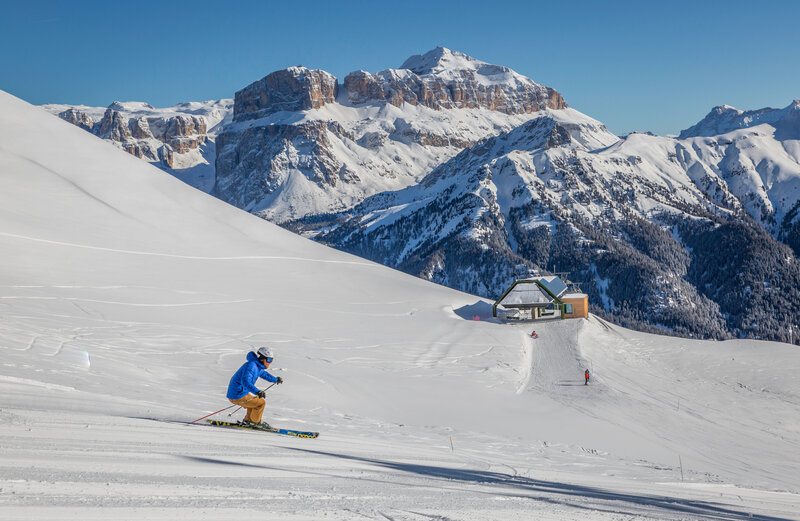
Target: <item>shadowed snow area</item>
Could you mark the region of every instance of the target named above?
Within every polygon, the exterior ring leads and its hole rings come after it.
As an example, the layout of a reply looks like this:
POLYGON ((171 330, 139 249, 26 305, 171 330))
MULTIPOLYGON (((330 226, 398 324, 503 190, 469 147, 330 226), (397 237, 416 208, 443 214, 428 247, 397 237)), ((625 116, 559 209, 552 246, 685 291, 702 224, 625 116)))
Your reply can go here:
MULTIPOLYGON (((488 303, 308 241, 221 202, 56 117, 0 91, 0 519, 217 519, 233 516, 262 519, 435 519, 762 520, 799 519, 800 489, 800 352, 789 345, 754 341, 703 342, 631 332, 596 319, 508 325, 485 319, 488 303), (321 432, 316 440, 187 423, 231 404, 224 398, 229 378, 252 348, 269 344, 276 354, 270 371, 286 383, 269 389, 265 419, 276 426, 321 432), (594 377, 583 386, 586 367, 594 377)), ((242 419, 232 407, 214 417, 242 419)))

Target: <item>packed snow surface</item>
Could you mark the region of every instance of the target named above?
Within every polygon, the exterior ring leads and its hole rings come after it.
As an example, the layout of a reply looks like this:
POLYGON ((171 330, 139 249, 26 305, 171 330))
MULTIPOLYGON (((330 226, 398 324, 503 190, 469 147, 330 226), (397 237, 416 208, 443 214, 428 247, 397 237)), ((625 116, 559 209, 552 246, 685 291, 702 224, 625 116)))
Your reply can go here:
MULTIPOLYGON (((506 325, 490 320, 490 304, 313 243, 227 205, 40 109, 0 92, 0 434, 0 519, 298 519, 482 520, 491 519, 800 520, 800 379, 800 352, 789 345, 755 341, 703 342, 631 332, 596 319, 506 325), (262 344, 272 346, 277 356, 270 371, 286 383, 269 389, 266 420, 278 426, 321 432, 317 440, 187 423, 230 405, 224 397, 229 377, 244 361, 247 351, 262 344), (582 380, 586 367, 593 376, 588 386, 582 380)), ((232 407, 215 418, 242 418, 232 407)))

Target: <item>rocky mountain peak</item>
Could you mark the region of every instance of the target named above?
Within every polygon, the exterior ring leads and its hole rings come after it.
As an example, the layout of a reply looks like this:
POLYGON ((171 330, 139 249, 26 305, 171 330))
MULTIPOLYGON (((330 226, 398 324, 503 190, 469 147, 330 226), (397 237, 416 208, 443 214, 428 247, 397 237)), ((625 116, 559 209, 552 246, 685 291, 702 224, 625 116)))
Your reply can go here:
POLYGON ((144 111, 148 112, 158 110, 153 106, 144 102, 129 101, 129 102, 115 101, 107 107, 114 111, 131 113, 144 111))
POLYGON ((768 107, 755 110, 743 111, 728 105, 723 105, 715 107, 697 124, 684 130, 680 133, 679 138, 706 137, 723 134, 740 129, 748 128, 763 124, 769 124, 777 129, 776 138, 780 140, 800 138, 800 100, 794 100, 788 106, 782 109, 776 109, 768 107))
POLYGON ((485 161, 491 161, 492 157, 503 154, 509 150, 531 152, 537 150, 576 145, 569 130, 568 125, 549 115, 545 115, 526 122, 518 127, 499 135, 488 138, 470 149, 469 153, 478 156, 484 156, 485 161))
POLYGON ((463 53, 458 51, 453 51, 444 47, 436 47, 436 48, 424 54, 411 56, 402 64, 400 68, 410 70, 416 74, 421 76, 438 72, 448 69, 451 70, 475 70, 485 63, 463 53))
POLYGON ((562 95, 553 89, 537 83, 506 67, 486 63, 460 52, 440 47, 426 53, 408 58, 400 69, 388 69, 372 74, 361 70, 349 74, 344 81, 348 101, 353 105, 387 102, 398 107, 405 104, 426 106, 435 110, 466 108, 481 108, 509 114, 527 114, 545 109, 562 109, 568 107, 562 95))
POLYGON ((326 104, 335 102, 338 89, 338 83, 336 77, 325 71, 317 69, 310 69, 300 66, 295 66, 273 72, 235 93, 234 108, 234 121, 243 121, 261 118, 280 111, 299 111, 319 108, 326 104))

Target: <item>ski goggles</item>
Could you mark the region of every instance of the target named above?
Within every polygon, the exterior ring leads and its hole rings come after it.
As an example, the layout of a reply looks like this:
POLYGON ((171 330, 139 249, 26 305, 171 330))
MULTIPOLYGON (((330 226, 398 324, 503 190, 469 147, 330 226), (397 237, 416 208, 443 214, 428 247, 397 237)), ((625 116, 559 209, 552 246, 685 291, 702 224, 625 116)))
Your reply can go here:
POLYGON ((265 357, 266 364, 267 363, 272 363, 273 359, 272 357, 265 357))

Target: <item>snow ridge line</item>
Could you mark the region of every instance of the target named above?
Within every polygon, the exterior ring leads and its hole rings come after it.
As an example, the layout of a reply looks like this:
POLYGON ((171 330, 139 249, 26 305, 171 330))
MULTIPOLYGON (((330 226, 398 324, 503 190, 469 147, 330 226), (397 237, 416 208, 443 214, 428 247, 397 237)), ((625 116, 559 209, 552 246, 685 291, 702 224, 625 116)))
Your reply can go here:
POLYGON ((131 250, 126 250, 79 244, 58 241, 25 236, 6 232, 0 232, 0 236, 11 238, 64 246, 117 253, 136 255, 162 257, 195 260, 281 260, 303 261, 331 264, 345 264, 369 267, 384 267, 377 264, 357 261, 345 261, 286 256, 273 256, 259 255, 216 257, 208 256, 184 255, 163 253, 159 252, 146 252, 131 250))

